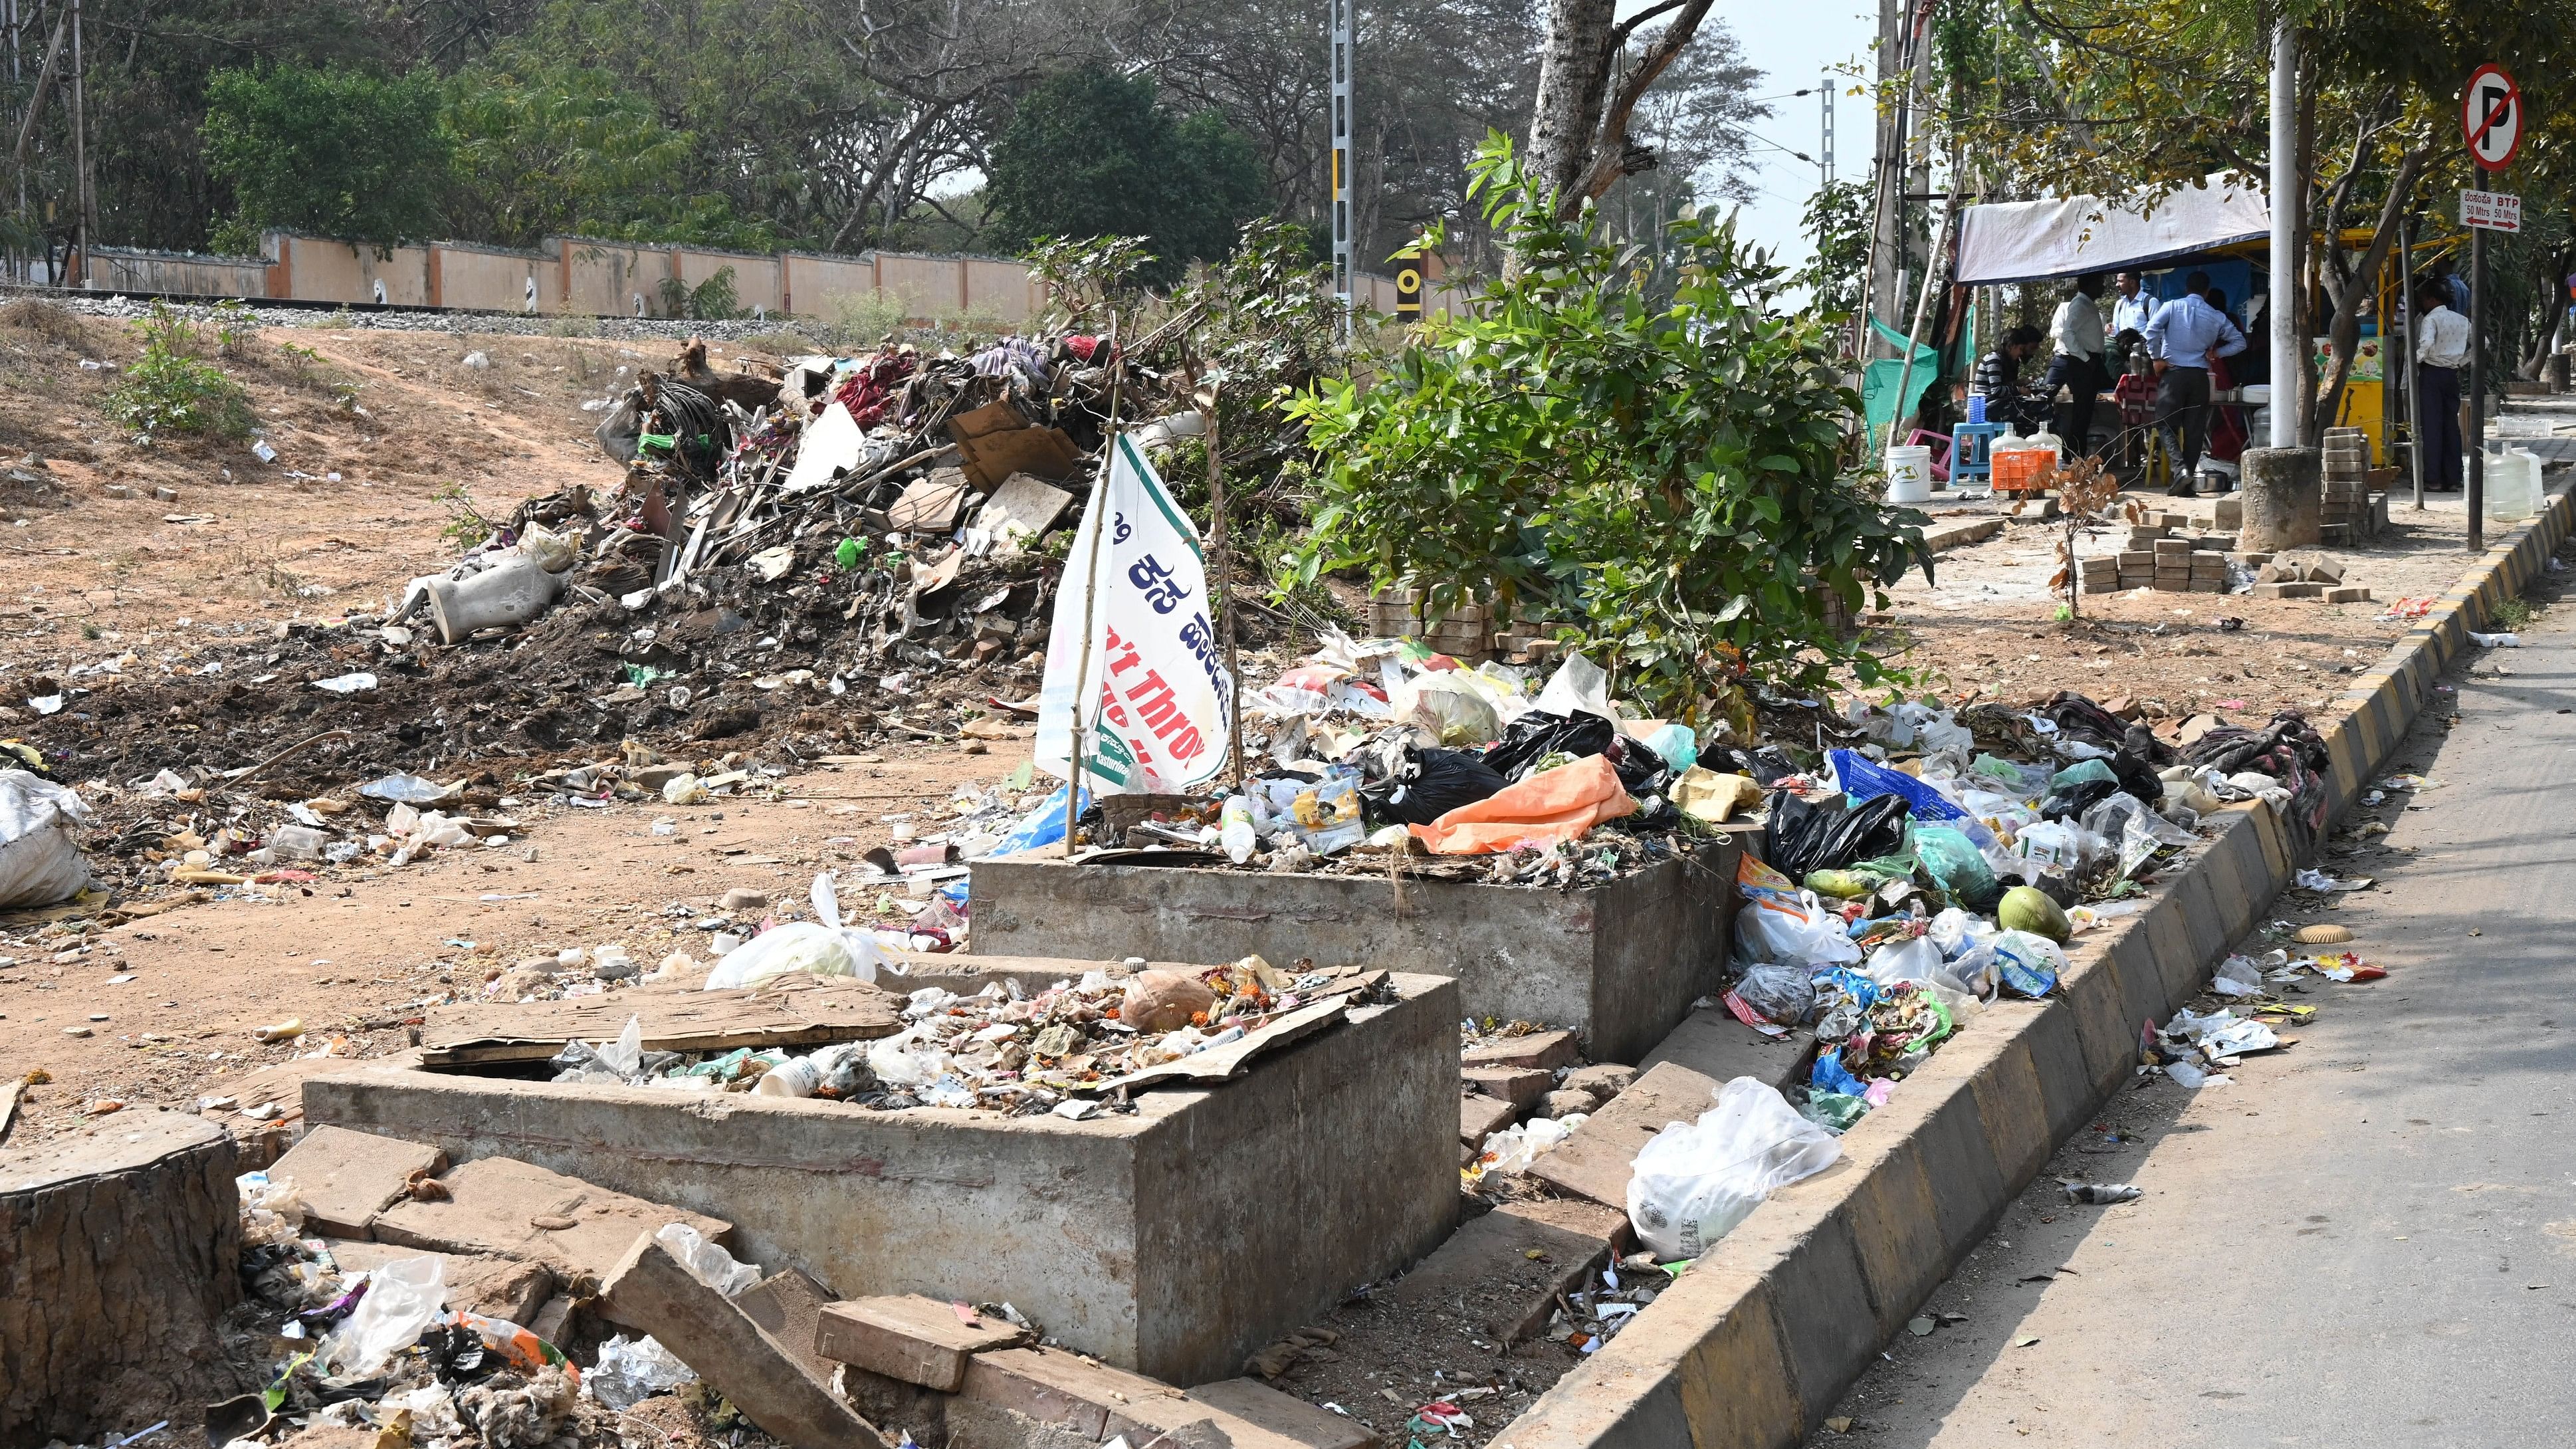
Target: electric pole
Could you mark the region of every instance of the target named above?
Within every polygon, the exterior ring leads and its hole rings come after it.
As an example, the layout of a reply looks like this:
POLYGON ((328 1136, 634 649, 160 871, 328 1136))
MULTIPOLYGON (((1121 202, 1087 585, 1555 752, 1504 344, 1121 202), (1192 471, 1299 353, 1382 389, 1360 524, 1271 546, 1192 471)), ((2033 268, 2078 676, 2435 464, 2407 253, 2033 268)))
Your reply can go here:
POLYGON ((1352 167, 1354 0, 1331 0, 1330 46, 1332 115, 1329 200, 1331 219, 1334 292, 1342 307, 1342 332, 1345 342, 1351 335, 1355 285, 1353 221, 1351 203, 1352 167))

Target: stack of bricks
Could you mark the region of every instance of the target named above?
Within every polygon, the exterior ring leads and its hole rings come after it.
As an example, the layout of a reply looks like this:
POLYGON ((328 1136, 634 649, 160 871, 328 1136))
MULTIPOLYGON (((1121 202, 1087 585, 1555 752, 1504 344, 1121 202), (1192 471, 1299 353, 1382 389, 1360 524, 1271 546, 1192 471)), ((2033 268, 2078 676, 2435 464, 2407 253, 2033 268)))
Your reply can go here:
POLYGON ((2183 514, 2165 514, 2155 521, 2130 527, 2125 545, 2113 559, 2084 559, 2081 583, 2087 593, 2106 593, 2144 588, 2170 592, 2226 592, 2228 555, 2235 550, 2239 538, 2233 533, 2202 533, 2179 537, 2171 531, 2189 523, 2183 514))
POLYGON ((2374 500, 2370 491, 2370 443, 2362 428, 2342 427, 2327 430, 2323 442, 2321 466, 2321 542, 2342 547, 2375 537, 2385 517, 2384 500, 2374 500))
POLYGON ((2088 594, 2105 594, 2119 591, 2122 587, 2122 563, 2117 557, 2093 557, 2080 559, 2080 580, 2082 592, 2088 594))

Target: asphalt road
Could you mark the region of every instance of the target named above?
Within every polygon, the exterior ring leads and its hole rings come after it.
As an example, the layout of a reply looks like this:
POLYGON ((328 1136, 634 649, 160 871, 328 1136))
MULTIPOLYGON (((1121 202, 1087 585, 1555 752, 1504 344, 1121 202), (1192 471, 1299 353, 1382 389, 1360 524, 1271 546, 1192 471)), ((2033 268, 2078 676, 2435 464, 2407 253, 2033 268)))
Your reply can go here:
MULTIPOLYGON (((1833 1449, 1976 1449, 2027 1442, 2093 1446, 2486 1446, 2568 1443, 2576 1382, 2576 911, 2576 601, 2523 629, 2523 649, 2473 652, 2451 672, 2457 710, 2436 704, 2385 773, 2418 772, 2441 783, 2348 816, 2346 829, 2379 818, 2392 828, 2377 841, 2346 838, 2320 864, 2379 882, 2332 907, 2296 893, 2274 902, 2275 918, 2349 925, 2355 950, 2392 973, 2381 983, 2318 986, 2287 999, 2319 1008, 2288 1049, 2245 1059, 2230 1084, 2189 1092, 2159 1076, 2124 1091, 2031 1188, 1916 1321, 1833 1412, 1854 1422, 1809 1441, 1833 1449), (2110 1208, 2067 1205, 2053 1178, 2138 1184, 2142 1200, 2110 1208)), ((2573 570, 2534 590, 2540 605, 2573 570)))

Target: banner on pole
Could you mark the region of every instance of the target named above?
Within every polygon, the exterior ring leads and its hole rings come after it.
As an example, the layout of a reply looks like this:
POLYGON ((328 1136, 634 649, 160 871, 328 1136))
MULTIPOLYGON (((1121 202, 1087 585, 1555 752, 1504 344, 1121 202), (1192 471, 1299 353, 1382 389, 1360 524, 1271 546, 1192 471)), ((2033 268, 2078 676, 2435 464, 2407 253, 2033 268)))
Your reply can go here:
POLYGON ((1115 437, 1106 478, 1095 488, 1070 550, 1055 604, 1041 694, 1035 765, 1060 778, 1071 778, 1076 697, 1082 693, 1086 776, 1094 793, 1171 792, 1212 779, 1227 766, 1231 686, 1209 617, 1203 552, 1197 531, 1130 435, 1115 437), (1087 610, 1092 625, 1086 670, 1082 637, 1087 610))

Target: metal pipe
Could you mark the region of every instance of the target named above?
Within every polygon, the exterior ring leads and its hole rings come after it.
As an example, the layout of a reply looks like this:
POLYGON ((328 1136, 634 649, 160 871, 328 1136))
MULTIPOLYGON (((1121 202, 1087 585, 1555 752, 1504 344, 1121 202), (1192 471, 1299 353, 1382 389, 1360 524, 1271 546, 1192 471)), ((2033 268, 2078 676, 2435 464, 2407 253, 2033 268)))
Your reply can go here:
POLYGON ((2405 417, 2412 477, 2414 508, 2420 512, 2424 507, 2424 445, 2417 352, 2418 318, 2411 250, 2414 222, 2410 215, 2400 224, 2399 247, 2401 289, 2399 303, 2403 320, 2405 417))
POLYGON ((2470 322, 2472 334, 2469 364, 2471 395, 2466 477, 2467 547, 2472 554, 2483 552, 2483 509, 2485 458, 2485 356, 2488 277, 2487 266, 2487 227, 2471 228, 2470 322))
POLYGON ((2299 61, 2296 34, 2285 15, 2275 21, 2269 89, 2269 197, 2271 212, 2269 291, 2271 389, 2269 443, 2275 449, 2297 446, 2298 435, 2296 370, 2301 358, 2295 295, 2298 227, 2304 205, 2297 170, 2296 96, 2299 61))

